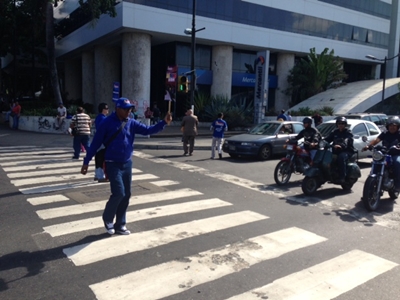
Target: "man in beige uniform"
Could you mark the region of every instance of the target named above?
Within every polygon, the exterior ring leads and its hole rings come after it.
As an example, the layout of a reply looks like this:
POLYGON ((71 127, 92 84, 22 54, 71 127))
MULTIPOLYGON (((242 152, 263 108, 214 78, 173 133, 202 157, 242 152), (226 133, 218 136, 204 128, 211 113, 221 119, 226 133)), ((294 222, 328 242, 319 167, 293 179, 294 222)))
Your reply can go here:
POLYGON ((197 116, 193 115, 193 113, 192 109, 190 109, 186 112, 186 116, 183 119, 181 125, 183 133, 183 143, 184 155, 187 155, 189 151, 189 155, 193 155, 193 153, 195 137, 197 134, 198 119, 197 116), (189 150, 188 147, 188 143, 189 145, 189 150))

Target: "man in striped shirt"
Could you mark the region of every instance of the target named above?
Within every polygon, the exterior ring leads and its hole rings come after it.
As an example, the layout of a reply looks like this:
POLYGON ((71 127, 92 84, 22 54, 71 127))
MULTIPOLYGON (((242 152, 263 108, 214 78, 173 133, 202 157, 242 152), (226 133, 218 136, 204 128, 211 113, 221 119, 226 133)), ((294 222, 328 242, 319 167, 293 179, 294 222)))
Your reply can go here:
POLYGON ((84 113, 84 109, 78 106, 76 115, 73 116, 71 122, 71 128, 74 132, 74 128, 76 128, 76 131, 74 135, 73 144, 74 154, 73 159, 78 159, 81 151, 81 143, 85 149, 89 149, 89 142, 91 122, 90 116, 84 113))

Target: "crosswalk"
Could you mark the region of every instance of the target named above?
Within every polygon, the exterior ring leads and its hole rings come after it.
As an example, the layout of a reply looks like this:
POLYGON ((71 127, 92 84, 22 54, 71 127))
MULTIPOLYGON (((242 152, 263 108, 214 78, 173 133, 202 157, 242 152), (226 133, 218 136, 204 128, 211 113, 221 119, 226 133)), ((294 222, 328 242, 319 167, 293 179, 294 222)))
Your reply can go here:
MULTIPOLYGON (((61 248, 64 255, 79 270, 127 259, 140 253, 152 253, 161 248, 178 244, 190 246, 197 239, 207 240, 210 235, 222 235, 246 227, 257 226, 262 228, 277 216, 269 216, 255 211, 238 209, 222 194, 209 198, 196 189, 181 187, 181 183, 170 178, 166 179, 134 168, 133 182, 145 182, 158 188, 142 194, 132 196, 127 214, 128 225, 135 228, 129 236, 103 236, 89 241, 77 240, 61 248), (133 226, 142 222, 155 226, 133 226), (164 218, 170 222, 163 223, 164 218)), ((169 259, 138 268, 132 262, 122 274, 110 272, 97 281, 87 283, 96 299, 161 299, 167 297, 177 297, 172 299, 189 299, 181 295, 196 287, 225 281, 234 276, 268 262, 281 259, 289 254, 329 242, 328 238, 301 228, 291 226, 245 238, 238 237, 234 242, 204 245, 201 251, 188 251, 192 254, 169 259)), ((104 232, 101 217, 107 198, 97 198, 80 204, 70 197, 72 191, 95 186, 108 187, 79 174, 82 161, 71 161, 66 149, 43 149, 36 147, 0 148, 0 166, 6 173, 10 182, 26 197, 26 201, 32 206, 43 225, 43 233, 59 243, 78 235, 104 232)), ((256 287, 234 295, 225 292, 223 287, 219 299, 309 299, 322 300, 335 298, 397 267, 397 263, 358 249, 353 249, 324 261, 273 280, 258 278, 256 287)), ((191 173, 190 165, 178 166, 191 173)), ((146 158, 145 154, 137 152, 136 156, 146 158)), ((160 159, 154 163, 165 163, 160 159)), ((197 168, 196 172, 207 172, 197 168)), ((244 179, 238 183, 247 184, 244 179)))

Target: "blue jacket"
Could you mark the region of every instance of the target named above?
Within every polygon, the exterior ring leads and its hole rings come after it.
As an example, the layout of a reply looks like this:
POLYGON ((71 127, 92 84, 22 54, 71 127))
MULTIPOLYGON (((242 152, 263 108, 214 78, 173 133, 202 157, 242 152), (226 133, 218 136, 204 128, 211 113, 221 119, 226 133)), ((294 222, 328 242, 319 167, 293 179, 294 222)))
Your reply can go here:
POLYGON ((98 114, 95 120, 95 127, 97 131, 97 128, 99 128, 100 124, 106 117, 107 116, 101 113, 99 114, 98 114))
MULTIPOLYGON (((163 120, 152 126, 147 126, 133 119, 128 119, 124 127, 121 131, 112 141, 107 147, 105 154, 105 160, 110 161, 124 163, 130 160, 133 154, 135 134, 150 135, 154 134, 163 130, 166 124, 167 123, 163 120)), ((100 146, 107 143, 113 135, 119 129, 122 124, 122 122, 117 116, 115 112, 102 121, 96 131, 96 133, 84 159, 84 165, 88 165, 100 146)))

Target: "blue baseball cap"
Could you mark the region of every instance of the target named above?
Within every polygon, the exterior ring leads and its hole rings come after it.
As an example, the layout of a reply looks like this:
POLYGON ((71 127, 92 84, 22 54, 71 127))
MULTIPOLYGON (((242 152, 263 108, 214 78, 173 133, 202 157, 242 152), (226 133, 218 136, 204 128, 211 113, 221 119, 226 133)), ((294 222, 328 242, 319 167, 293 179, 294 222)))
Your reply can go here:
POLYGON ((131 104, 129 99, 125 98, 119 98, 116 102, 116 107, 118 108, 127 109, 135 107, 133 106, 135 105, 131 104))

